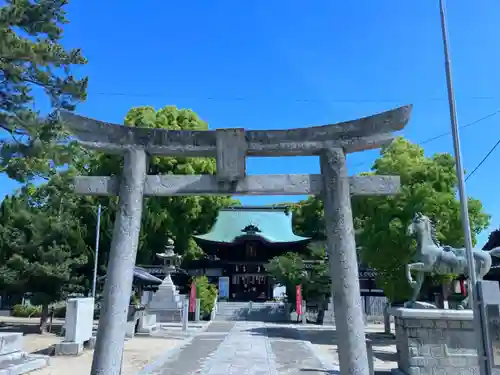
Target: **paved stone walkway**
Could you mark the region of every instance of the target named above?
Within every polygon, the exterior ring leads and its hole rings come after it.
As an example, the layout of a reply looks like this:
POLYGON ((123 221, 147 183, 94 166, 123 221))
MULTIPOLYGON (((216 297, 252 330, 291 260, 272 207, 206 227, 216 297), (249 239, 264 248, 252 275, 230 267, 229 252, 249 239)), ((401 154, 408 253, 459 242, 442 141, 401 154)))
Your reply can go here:
POLYGON ((314 352, 310 343, 301 340, 296 331, 259 322, 213 322, 205 332, 199 334, 177 353, 169 358, 161 368, 152 373, 156 375, 284 375, 324 375, 332 372, 324 366, 314 352))

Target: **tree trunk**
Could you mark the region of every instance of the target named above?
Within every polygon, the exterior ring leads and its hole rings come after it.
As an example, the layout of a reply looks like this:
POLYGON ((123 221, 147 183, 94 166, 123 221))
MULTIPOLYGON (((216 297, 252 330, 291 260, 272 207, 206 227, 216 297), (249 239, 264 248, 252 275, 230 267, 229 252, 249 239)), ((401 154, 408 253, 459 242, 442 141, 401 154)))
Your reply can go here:
POLYGON ((40 319, 39 328, 39 333, 42 334, 47 333, 47 329, 49 324, 49 308, 48 304, 43 304, 42 307, 40 319))
POLYGON ((317 325, 323 325, 324 323, 325 310, 329 309, 328 308, 328 298, 325 298, 319 303, 318 308, 318 314, 316 322, 317 325))

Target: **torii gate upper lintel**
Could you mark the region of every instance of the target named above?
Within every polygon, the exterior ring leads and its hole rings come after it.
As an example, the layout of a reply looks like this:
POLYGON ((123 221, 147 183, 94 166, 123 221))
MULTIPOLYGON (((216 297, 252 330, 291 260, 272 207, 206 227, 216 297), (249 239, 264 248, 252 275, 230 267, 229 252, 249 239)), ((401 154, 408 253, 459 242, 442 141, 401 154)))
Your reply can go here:
MULTIPOLYGON (((251 156, 302 156, 317 155, 323 148, 343 148, 345 153, 356 152, 381 147, 392 139, 392 133, 403 129, 409 120, 412 108, 412 104, 385 112, 355 120, 328 125, 307 127, 287 130, 245 130, 246 155, 251 156), (301 145, 300 149, 297 144, 301 145)), ((143 128, 128 127, 99 121, 74 114, 70 112, 61 112, 61 118, 66 124, 67 129, 79 140, 82 145, 110 153, 123 152, 130 147, 142 147, 149 155, 178 156, 208 156, 215 157, 217 153, 217 130, 198 131, 143 128)), ((241 131, 244 129, 220 129, 219 131, 241 131)))
POLYGON ((393 132, 403 129, 410 117, 412 106, 408 105, 372 116, 337 124, 286 130, 264 130, 224 129, 200 131, 135 128, 106 123, 65 112, 60 114, 68 129, 83 146, 109 153, 124 154, 124 167, 120 178, 105 176, 84 176, 75 178, 75 190, 78 194, 93 195, 119 195, 119 205, 113 232, 104 297, 91 374, 119 375, 125 333, 123 327, 126 319, 137 249, 144 196, 201 195, 312 195, 321 193, 324 203, 327 240, 331 273, 336 325, 339 336, 344 338, 339 348, 340 370, 342 375, 352 374, 369 375, 369 369, 365 341, 363 312, 361 306, 354 232, 350 198, 352 194, 372 195, 395 194, 399 189, 399 176, 348 176, 345 154, 384 146, 394 140, 393 132), (294 156, 320 155, 321 175, 246 175, 246 157, 251 156, 294 156), (217 165, 216 176, 147 176, 147 155, 202 157, 215 157, 217 165))

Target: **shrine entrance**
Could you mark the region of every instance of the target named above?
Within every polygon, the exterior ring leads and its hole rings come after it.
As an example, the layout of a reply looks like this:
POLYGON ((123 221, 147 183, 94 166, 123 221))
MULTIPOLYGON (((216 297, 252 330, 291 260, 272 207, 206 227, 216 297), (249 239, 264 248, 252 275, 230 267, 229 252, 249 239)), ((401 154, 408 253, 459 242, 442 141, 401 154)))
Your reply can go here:
MULTIPOLYGON (((213 195, 321 195, 324 205, 325 228, 330 269, 337 335, 343 339, 338 348, 341 374, 370 375, 365 338, 365 328, 358 275, 358 264, 350 199, 353 194, 371 195, 396 194, 399 190, 399 177, 371 175, 348 177, 345 154, 379 148, 391 142, 394 137, 393 132, 403 129, 409 119, 412 106, 405 106, 369 117, 331 125, 282 130, 247 130, 239 128, 201 131, 136 128, 106 123, 65 112, 60 115, 67 129, 82 145, 107 153, 120 153, 124 155, 122 176, 84 176, 75 178, 75 192, 86 195, 119 196, 119 200, 108 264, 108 270, 103 297, 103 304, 92 365, 91 375, 118 375, 121 371, 125 332, 123 328, 126 322, 140 230, 144 196, 213 195), (320 156, 321 174, 246 175, 246 158, 253 156, 314 156, 320 156), (149 156, 216 157, 216 175, 147 175, 149 156)), ((249 234, 256 232, 253 227, 248 227, 249 234)))
POLYGON ((234 301, 243 302, 251 301, 258 302, 263 302, 272 299, 272 289, 269 276, 258 274, 251 274, 245 273, 243 274, 235 274, 231 277, 230 288, 230 300, 234 301))
POLYGON ((299 236, 293 233, 292 224, 292 214, 290 208, 285 206, 235 206, 226 208, 220 210, 214 224, 208 233, 192 236, 210 260, 205 261, 201 260, 193 261, 185 265, 188 273, 194 270, 193 274, 216 274, 215 270, 219 270, 220 276, 229 278, 229 288, 228 295, 224 297, 231 301, 248 301, 261 302, 273 300, 273 281, 266 271, 265 266, 272 258, 291 252, 306 254, 310 238, 299 236))

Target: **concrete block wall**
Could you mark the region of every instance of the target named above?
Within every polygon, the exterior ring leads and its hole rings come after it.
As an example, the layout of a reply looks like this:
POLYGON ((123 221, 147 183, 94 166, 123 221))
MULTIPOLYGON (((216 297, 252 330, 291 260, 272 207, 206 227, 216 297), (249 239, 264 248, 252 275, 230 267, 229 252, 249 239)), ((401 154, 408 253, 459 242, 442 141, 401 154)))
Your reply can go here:
POLYGON ((425 310, 397 308, 389 312, 395 317, 396 341, 398 356, 398 366, 400 371, 408 375, 454 375, 458 374, 465 375, 479 374, 479 367, 477 358, 476 341, 472 319, 472 312, 467 310, 460 311, 456 310, 425 310))

